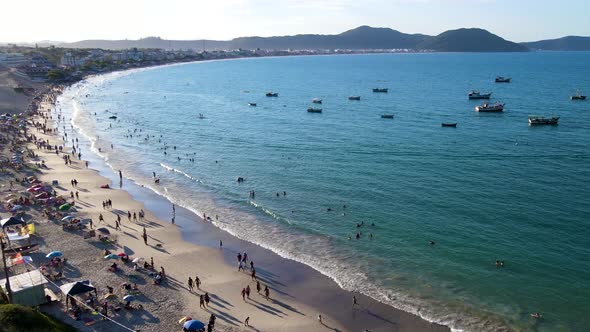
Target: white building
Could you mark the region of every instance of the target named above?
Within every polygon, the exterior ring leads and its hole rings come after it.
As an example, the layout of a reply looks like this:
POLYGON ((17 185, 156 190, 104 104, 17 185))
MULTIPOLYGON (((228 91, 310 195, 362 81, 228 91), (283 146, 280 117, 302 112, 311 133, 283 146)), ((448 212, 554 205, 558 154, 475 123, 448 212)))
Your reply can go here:
POLYGON ((7 67, 13 68, 21 65, 26 63, 28 61, 26 57, 23 55, 19 53, 0 53, 0 65, 7 67))
POLYGON ((86 63, 86 59, 82 57, 74 55, 70 52, 66 52, 62 57, 60 60, 60 64, 63 66, 72 67, 76 67, 84 65, 86 63))

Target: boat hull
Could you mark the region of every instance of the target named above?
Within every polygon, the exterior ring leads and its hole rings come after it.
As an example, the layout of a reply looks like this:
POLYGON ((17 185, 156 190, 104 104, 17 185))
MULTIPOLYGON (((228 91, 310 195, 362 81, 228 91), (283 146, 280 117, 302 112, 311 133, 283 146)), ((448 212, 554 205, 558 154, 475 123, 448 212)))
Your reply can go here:
POLYGON ((442 123, 441 126, 444 127, 456 127, 457 125, 457 123, 442 123))

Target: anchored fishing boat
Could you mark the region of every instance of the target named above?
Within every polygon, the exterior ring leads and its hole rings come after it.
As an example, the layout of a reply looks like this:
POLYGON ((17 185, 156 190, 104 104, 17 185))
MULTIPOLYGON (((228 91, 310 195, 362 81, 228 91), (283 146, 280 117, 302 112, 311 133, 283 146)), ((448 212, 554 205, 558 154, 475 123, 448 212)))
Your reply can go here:
POLYGON ((499 76, 495 78, 495 82, 498 83, 509 83, 511 82, 511 78, 507 77, 499 76))
POLYGON ((375 93, 388 93, 388 88, 374 88, 371 90, 375 93))
POLYGON ((528 117, 528 121, 529 125, 557 125, 560 117, 556 117, 546 118, 542 116, 536 116, 532 115, 528 117))
POLYGON ((456 127, 457 125, 457 123, 446 123, 445 122, 441 123, 441 126, 444 127, 456 127))
POLYGON ((472 90, 468 95, 469 99, 490 99, 492 93, 481 93, 478 91, 472 90))
POLYGON ((394 117, 394 115, 392 114, 385 114, 381 115, 381 118, 388 119, 393 119, 394 117))
POLYGON ((349 96, 348 99, 351 100, 355 100, 359 101, 361 97, 359 96, 349 96))
POLYGON ((278 97, 278 93, 274 92, 267 92, 266 95, 266 97, 278 97))
POLYGON ((475 107, 475 110, 479 112, 502 112, 504 109, 504 103, 498 103, 490 104, 486 102, 481 105, 475 107))
POLYGON ((312 103, 318 104, 322 104, 322 99, 317 98, 313 98, 315 99, 312 99, 312 103))
POLYGON ((312 113, 322 113, 322 109, 320 108, 313 108, 311 107, 307 109, 307 112, 312 113))

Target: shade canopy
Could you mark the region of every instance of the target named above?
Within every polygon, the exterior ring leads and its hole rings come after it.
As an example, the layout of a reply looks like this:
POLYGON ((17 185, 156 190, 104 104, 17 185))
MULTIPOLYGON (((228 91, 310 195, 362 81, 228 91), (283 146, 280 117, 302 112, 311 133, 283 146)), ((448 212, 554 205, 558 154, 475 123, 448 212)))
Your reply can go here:
POLYGON ((15 225, 21 225, 25 224, 25 221, 21 218, 16 218, 18 217, 11 216, 11 217, 0 220, 0 224, 2 228, 15 225))
POLYGON ((90 280, 85 280, 81 281, 78 281, 62 285, 60 288, 61 291, 67 295, 73 296, 78 294, 85 293, 93 291, 96 291, 96 289, 90 282, 90 280))

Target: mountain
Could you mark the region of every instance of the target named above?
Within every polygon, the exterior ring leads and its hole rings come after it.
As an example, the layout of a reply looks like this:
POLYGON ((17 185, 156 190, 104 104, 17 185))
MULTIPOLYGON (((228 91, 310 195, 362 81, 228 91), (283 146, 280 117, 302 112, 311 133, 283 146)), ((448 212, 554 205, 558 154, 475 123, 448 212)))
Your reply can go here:
POLYGON ((331 35, 305 34, 289 36, 259 37, 241 37, 226 41, 204 40, 167 40, 156 37, 150 37, 137 40, 87 40, 70 43, 59 43, 54 46, 69 48, 97 48, 118 50, 118 49, 141 48, 213 50, 252 49, 279 50, 293 49, 302 50, 327 49, 346 49, 355 50, 370 49, 374 50, 399 49, 430 50, 448 52, 504 52, 527 51, 528 47, 507 41, 485 30, 479 29, 463 29, 447 31, 437 36, 431 36, 420 34, 407 34, 388 28, 377 28, 366 26, 361 26, 339 34, 331 35))
POLYGON ((590 37, 576 36, 568 36, 556 39, 544 40, 532 42, 521 43, 525 46, 531 49, 541 50, 560 51, 590 51, 590 37))
POLYGON ((452 30, 446 31, 434 37, 428 39, 417 45, 417 49, 425 49, 443 52, 524 52, 529 51, 527 47, 504 39, 485 30, 476 28, 462 29, 452 30))
POLYGON ((262 37, 246 37, 236 38, 231 41, 231 45, 235 48, 256 49, 256 48, 267 49, 372 49, 398 49, 413 48, 420 42, 430 37, 429 36, 418 34, 407 34, 388 28, 375 28, 367 26, 363 26, 350 30, 337 35, 317 35, 311 34, 290 36, 262 37))

